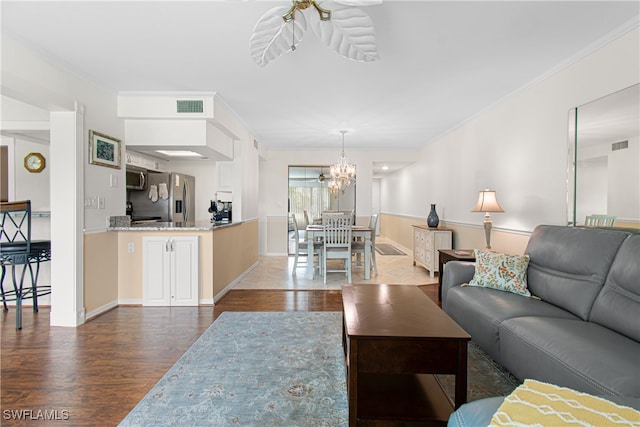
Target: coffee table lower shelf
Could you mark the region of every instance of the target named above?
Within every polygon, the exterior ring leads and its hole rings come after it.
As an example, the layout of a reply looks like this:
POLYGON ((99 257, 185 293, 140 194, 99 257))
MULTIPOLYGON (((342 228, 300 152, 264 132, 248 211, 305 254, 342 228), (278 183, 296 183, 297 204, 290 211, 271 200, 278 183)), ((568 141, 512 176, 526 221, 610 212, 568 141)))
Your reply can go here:
POLYGON ((359 373, 358 378, 358 395, 357 400, 358 426, 441 426, 446 425, 448 418, 454 409, 454 405, 435 376, 430 374, 371 374, 359 373))

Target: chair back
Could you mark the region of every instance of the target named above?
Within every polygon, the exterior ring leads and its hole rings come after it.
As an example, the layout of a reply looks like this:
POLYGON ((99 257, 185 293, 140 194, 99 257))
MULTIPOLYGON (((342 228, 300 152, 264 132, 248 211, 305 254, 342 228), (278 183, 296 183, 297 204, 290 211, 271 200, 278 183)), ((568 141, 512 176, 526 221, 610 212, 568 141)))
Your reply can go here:
POLYGON ((299 240, 299 229, 297 221, 295 214, 292 214, 292 221, 294 229, 294 237, 297 243, 299 240))
POLYGON ((324 230, 324 240, 326 247, 350 247, 352 236, 352 219, 349 215, 339 214, 324 214, 322 218, 324 230))
POLYGON ((617 217, 608 215, 590 215, 585 218, 585 225, 592 227, 613 227, 614 224, 617 217))
POLYGON ((376 214, 370 216, 369 227, 370 228, 374 231, 373 232, 372 236, 375 235, 375 231, 377 227, 378 219, 379 216, 376 214))
POLYGON ((310 223, 308 212, 309 211, 305 210, 303 212, 304 217, 304 221, 305 229, 310 223))
POLYGON ((376 232, 379 216, 378 214, 371 215, 368 227, 372 230, 371 235, 371 240, 373 244, 375 244, 375 240, 376 232))
POLYGON ((30 200, 25 201, 9 202, 4 202, 0 203, 0 212, 1 216, 0 229, 0 240, 2 255, 20 255, 24 254, 25 256, 31 252, 31 207, 30 200))

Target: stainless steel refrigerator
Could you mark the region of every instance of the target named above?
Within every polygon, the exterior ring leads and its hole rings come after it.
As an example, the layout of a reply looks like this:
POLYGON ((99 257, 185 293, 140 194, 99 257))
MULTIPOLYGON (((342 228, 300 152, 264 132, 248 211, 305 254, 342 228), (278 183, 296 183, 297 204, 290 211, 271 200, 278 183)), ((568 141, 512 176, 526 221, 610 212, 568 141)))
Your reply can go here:
POLYGON ((182 222, 193 223, 195 219, 195 177, 178 173, 159 173, 149 172, 147 176, 147 182, 144 190, 136 191, 130 190, 128 194, 128 200, 132 205, 132 221, 141 218, 156 218, 164 222, 182 222))

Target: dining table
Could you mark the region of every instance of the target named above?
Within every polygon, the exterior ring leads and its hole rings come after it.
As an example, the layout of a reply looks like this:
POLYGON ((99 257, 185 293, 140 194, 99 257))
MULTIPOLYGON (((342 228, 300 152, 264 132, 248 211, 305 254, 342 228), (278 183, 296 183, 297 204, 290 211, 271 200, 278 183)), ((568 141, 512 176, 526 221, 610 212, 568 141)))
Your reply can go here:
MULTIPOLYGON (((364 268, 365 280, 369 280, 371 276, 371 251, 373 250, 371 242, 372 234, 373 231, 370 227, 362 225, 354 225, 352 228, 352 237, 364 239, 365 243, 364 264, 364 268)), ((309 254, 314 254, 314 242, 322 238, 324 233, 324 229, 323 225, 315 224, 311 224, 306 227, 307 250, 309 254)), ((313 263, 307 263, 307 276, 311 281, 314 277, 314 268, 313 263)))

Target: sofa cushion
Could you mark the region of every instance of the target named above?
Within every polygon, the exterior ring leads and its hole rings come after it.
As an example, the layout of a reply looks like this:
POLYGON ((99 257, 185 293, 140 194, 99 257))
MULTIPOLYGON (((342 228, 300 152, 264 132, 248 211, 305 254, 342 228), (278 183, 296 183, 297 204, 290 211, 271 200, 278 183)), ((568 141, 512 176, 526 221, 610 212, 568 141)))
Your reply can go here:
POLYGON ((467 285, 471 286, 486 287, 509 292, 528 297, 531 295, 527 288, 527 269, 529 262, 529 255, 509 255, 505 254, 479 250, 475 249, 476 266, 474 275, 467 285))
POLYGON ((597 324, 585 321, 537 316, 513 318, 502 322, 499 329, 501 360, 502 365, 519 379, 530 378, 559 385, 595 395, 619 395, 640 397, 640 343, 597 324))
POLYGON ((447 291, 447 298, 443 303, 443 310, 466 331, 478 345, 496 361, 501 362, 498 329, 502 321, 515 317, 537 315, 570 319, 577 319, 573 314, 542 301, 488 288, 455 286, 447 291))
POLYGON ((640 235, 631 235, 622 244, 614 260, 604 285, 601 291, 595 300, 589 320, 619 332, 635 340, 640 342, 640 235))
MULTIPOLYGON (((464 404, 450 415, 448 422, 447 427, 466 427, 489 426, 492 418, 494 414, 505 400, 505 396, 491 397, 477 400, 464 404)), ((617 396, 602 396, 605 398, 617 404, 640 410, 640 398, 617 396)))
POLYGON ((491 419, 491 426, 523 426, 538 425, 545 426, 578 425, 601 426, 613 424, 628 425, 633 425, 640 420, 640 412, 632 408, 619 405, 611 401, 591 394, 579 392, 571 389, 530 379, 527 379, 508 396, 504 400, 491 419))
POLYGON ((505 398, 501 396, 499 397, 492 397, 469 402, 460 406, 461 407, 450 415, 448 422, 447 427, 464 427, 487 426, 490 424, 493 415, 503 402, 505 398))
POLYGON ((525 253, 530 256, 528 275, 528 288, 531 293, 554 305, 561 307, 586 320, 596 297, 603 285, 612 262, 621 244, 629 234, 628 232, 600 229, 542 225, 535 228, 531 236, 525 253))

